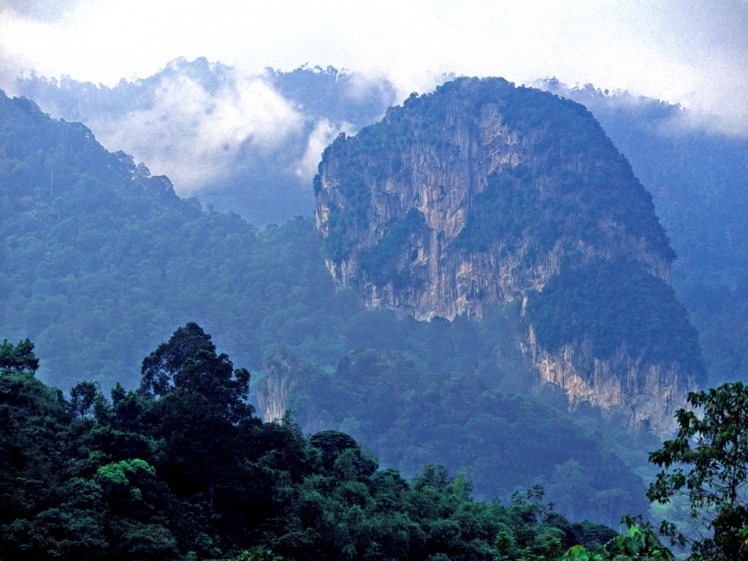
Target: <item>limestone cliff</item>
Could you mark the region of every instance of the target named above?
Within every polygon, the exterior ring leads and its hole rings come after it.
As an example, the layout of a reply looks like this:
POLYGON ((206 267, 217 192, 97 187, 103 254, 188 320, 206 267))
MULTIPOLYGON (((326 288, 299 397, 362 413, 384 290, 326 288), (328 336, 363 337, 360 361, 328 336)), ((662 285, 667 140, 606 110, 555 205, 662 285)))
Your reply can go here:
POLYGON ((289 407, 289 399, 304 381, 298 378, 299 358, 282 348, 278 348, 263 361, 263 378, 255 388, 258 404, 258 408, 263 419, 267 422, 274 422, 282 420, 289 407))
POLYGON ((363 130, 355 137, 340 137, 325 151, 315 183, 317 224, 326 239, 328 266, 338 285, 354 287, 369 304, 403 307, 424 320, 438 315, 450 319, 464 312, 479 317, 486 301, 511 300, 532 289, 538 289, 560 269, 561 260, 572 254, 581 261, 592 256, 628 256, 662 279, 667 277, 671 256, 667 238, 656 219, 650 197, 589 112, 581 106, 536 90, 517 88, 500 79, 486 80, 460 80, 440 87, 434 94, 411 98, 401 107, 391 109, 381 123, 363 130))
POLYGON ((616 259, 611 261, 594 260, 582 265, 566 266, 544 286, 542 291, 528 293, 523 307, 528 333, 525 344, 543 380, 556 384, 566 390, 572 407, 586 400, 608 411, 621 410, 632 428, 647 427, 659 434, 667 434, 676 427, 674 415, 676 410, 684 405, 687 394, 704 373, 697 333, 690 323, 686 310, 676 299, 673 289, 663 281, 628 261, 616 259))
POLYGON ((674 412, 683 406, 688 392, 694 389, 694 378, 685 374, 679 364, 647 360, 638 353, 632 354, 625 344, 618 347, 613 355, 605 358, 596 357, 592 351, 588 339, 581 344, 565 344, 561 349, 550 351, 538 345, 532 325, 530 325, 527 346, 542 380, 565 389, 571 408, 586 402, 598 407, 605 412, 622 414, 630 428, 637 430, 645 429, 661 435, 672 434, 677 428, 674 412))
POLYGON ((294 421, 302 424, 307 431, 315 432, 332 428, 331 423, 315 408, 305 407, 304 400, 309 394, 320 395, 319 387, 314 387, 313 379, 315 378, 314 367, 285 347, 277 347, 263 359, 262 376, 255 386, 258 411, 265 422, 281 422, 288 411, 294 411, 294 421))
MULTIPOLYGON (((438 316, 450 319, 463 313, 480 319, 487 302, 512 300, 541 292, 550 280, 565 272, 577 271, 601 263, 618 263, 621 270, 640 271, 665 287, 673 255, 669 242, 656 217, 650 197, 593 117, 583 106, 534 89, 518 88, 501 79, 460 79, 439 87, 433 94, 410 97, 403 106, 390 109, 383 120, 351 137, 342 135, 325 150, 315 182, 317 226, 325 238, 326 263, 338 286, 353 288, 369 306, 387 306, 405 310, 426 321, 438 316)), ((646 394, 666 384, 673 392, 672 404, 680 404, 700 371, 700 358, 693 364, 646 352, 646 346, 659 344, 655 341, 636 341, 635 352, 617 361, 609 346, 624 349, 631 326, 627 324, 601 347, 599 335, 593 354, 583 353, 584 329, 567 336, 567 348, 543 346, 551 339, 533 337, 534 322, 569 313, 557 303, 536 307, 527 322, 527 345, 544 379, 568 389, 572 402, 584 399, 602 406, 634 407, 632 418, 637 423, 673 412, 657 409, 661 393, 649 400, 646 394), (627 383, 621 376, 652 383, 627 383)), ((636 299, 636 286, 626 286, 624 300, 636 299)), ((673 295, 666 295, 666 315, 674 311, 673 295)), ((656 317, 660 303, 652 309, 656 317)))

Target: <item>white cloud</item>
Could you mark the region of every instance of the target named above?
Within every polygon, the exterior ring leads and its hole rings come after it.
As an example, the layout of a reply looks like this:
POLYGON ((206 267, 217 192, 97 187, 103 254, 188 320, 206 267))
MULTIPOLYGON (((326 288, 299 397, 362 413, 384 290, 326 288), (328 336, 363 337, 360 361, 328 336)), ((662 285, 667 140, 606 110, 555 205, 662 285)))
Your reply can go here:
POLYGON ((326 119, 320 119, 316 124, 311 134, 309 135, 305 152, 302 158, 298 163, 294 171, 297 177, 306 180, 311 180, 317 172, 317 167, 321 159, 322 152, 335 138, 340 132, 351 133, 355 129, 350 123, 343 123, 336 126, 331 123, 326 119))
POLYGON ((304 124, 304 117, 265 82, 259 79, 237 78, 236 82, 222 84, 215 92, 209 92, 193 79, 181 75, 175 78, 165 78, 157 90, 153 106, 143 110, 130 111, 120 119, 112 121, 104 115, 94 119, 90 125, 100 141, 110 149, 122 149, 131 154, 138 160, 147 162, 153 173, 168 175, 181 195, 191 194, 200 187, 219 178, 230 168, 240 149, 248 143, 252 150, 263 153, 273 150, 289 135, 300 132, 304 124))
POLYGON ((19 12, 20 1, 0 3, 0 50, 7 60, 51 77, 67 74, 80 80, 113 84, 122 77, 149 76, 173 58, 205 56, 255 74, 267 66, 289 70, 306 63, 383 74, 396 83, 403 98, 413 91, 428 91, 446 74, 503 76, 519 84, 554 75, 567 84, 592 83, 601 88, 618 89, 681 104, 699 115, 715 115, 714 125, 748 134, 748 3, 740 0, 687 0, 654 2, 647 0, 547 0, 420 0, 359 3, 340 0, 279 0, 272 2, 174 0, 113 2, 109 0, 85 0, 55 3, 67 8, 41 14, 43 3, 35 2, 35 8, 19 12))
POLYGON ((52 22, 58 20, 67 13, 74 9, 78 2, 74 0, 69 0, 65 2, 44 0, 0 0, 0 10, 11 12, 23 17, 34 20, 52 22))

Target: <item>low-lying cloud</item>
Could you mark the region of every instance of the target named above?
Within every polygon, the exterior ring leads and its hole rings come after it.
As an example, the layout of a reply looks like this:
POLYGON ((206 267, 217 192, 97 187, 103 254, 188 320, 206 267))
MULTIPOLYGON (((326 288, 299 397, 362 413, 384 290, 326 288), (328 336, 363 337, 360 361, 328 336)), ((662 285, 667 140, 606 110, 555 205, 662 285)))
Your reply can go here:
POLYGON ((335 138, 341 132, 349 133, 354 131, 354 127, 350 123, 345 123, 334 125, 327 119, 320 119, 315 125, 307 140, 307 145, 304 154, 295 167, 295 175, 301 180, 308 181, 316 174, 318 165, 324 150, 335 138))
POLYGON ((205 56, 256 74, 267 66, 289 70, 307 63, 324 67, 331 65, 363 73, 376 72, 394 82, 402 99, 412 91, 427 92, 446 74, 504 77, 519 84, 552 75, 569 84, 593 83, 596 87, 623 90, 680 105, 689 110, 689 125, 731 134, 748 135, 748 73, 748 3, 744 0, 683 0, 677 3, 630 0, 625 2, 516 0, 469 0, 459 3, 425 0, 404 3, 393 0, 357 5, 337 0, 221 4, 181 0, 114 2, 99 0, 53 2, 0 0, 0 50, 9 61, 48 76, 72 75, 75 79, 114 84, 121 78, 149 75, 173 58, 205 56))
POLYGON ((163 78, 153 94, 153 104, 149 107, 128 111, 114 119, 107 115, 94 116, 89 124, 99 140, 110 150, 122 149, 147 164, 154 174, 168 174, 179 194, 188 195, 224 177, 233 166, 240 151, 249 150, 263 156, 277 148, 291 135, 301 133, 306 119, 303 115, 261 78, 237 78, 210 89, 191 76, 177 75, 163 78))

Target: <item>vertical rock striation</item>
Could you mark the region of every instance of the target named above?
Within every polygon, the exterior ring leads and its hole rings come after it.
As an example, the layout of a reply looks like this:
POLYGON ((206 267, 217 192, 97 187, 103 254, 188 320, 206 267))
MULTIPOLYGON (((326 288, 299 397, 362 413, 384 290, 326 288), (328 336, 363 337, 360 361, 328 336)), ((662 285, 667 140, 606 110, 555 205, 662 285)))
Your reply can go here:
POLYGON ((299 391, 306 381, 298 378, 298 374, 300 363, 299 359, 292 353, 283 348, 277 348, 263 360, 263 370, 264 376, 255 389, 258 403, 258 407, 265 422, 280 422, 289 408, 290 397, 299 391))

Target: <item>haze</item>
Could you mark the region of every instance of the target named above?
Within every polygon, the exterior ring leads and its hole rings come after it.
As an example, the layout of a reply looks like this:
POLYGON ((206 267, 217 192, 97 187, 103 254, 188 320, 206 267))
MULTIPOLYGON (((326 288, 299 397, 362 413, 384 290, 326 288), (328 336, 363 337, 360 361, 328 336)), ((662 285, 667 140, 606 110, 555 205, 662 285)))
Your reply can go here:
POLYGON ((573 2, 484 1, 452 2, 433 0, 365 3, 336 1, 253 3, 233 1, 143 1, 71 0, 61 2, 0 0, 0 87, 12 93, 15 77, 33 72, 51 77, 67 75, 76 79, 111 85, 123 78, 147 77, 177 57, 195 58, 200 56, 234 66, 251 75, 267 67, 289 70, 304 64, 343 68, 386 77, 393 81, 403 95, 430 90, 446 73, 483 76, 497 75, 522 84, 553 76, 570 85, 590 83, 602 89, 623 90, 680 104, 692 110, 700 125, 739 135, 748 134, 747 74, 748 48, 748 3, 743 0, 659 2, 578 0, 573 2))

